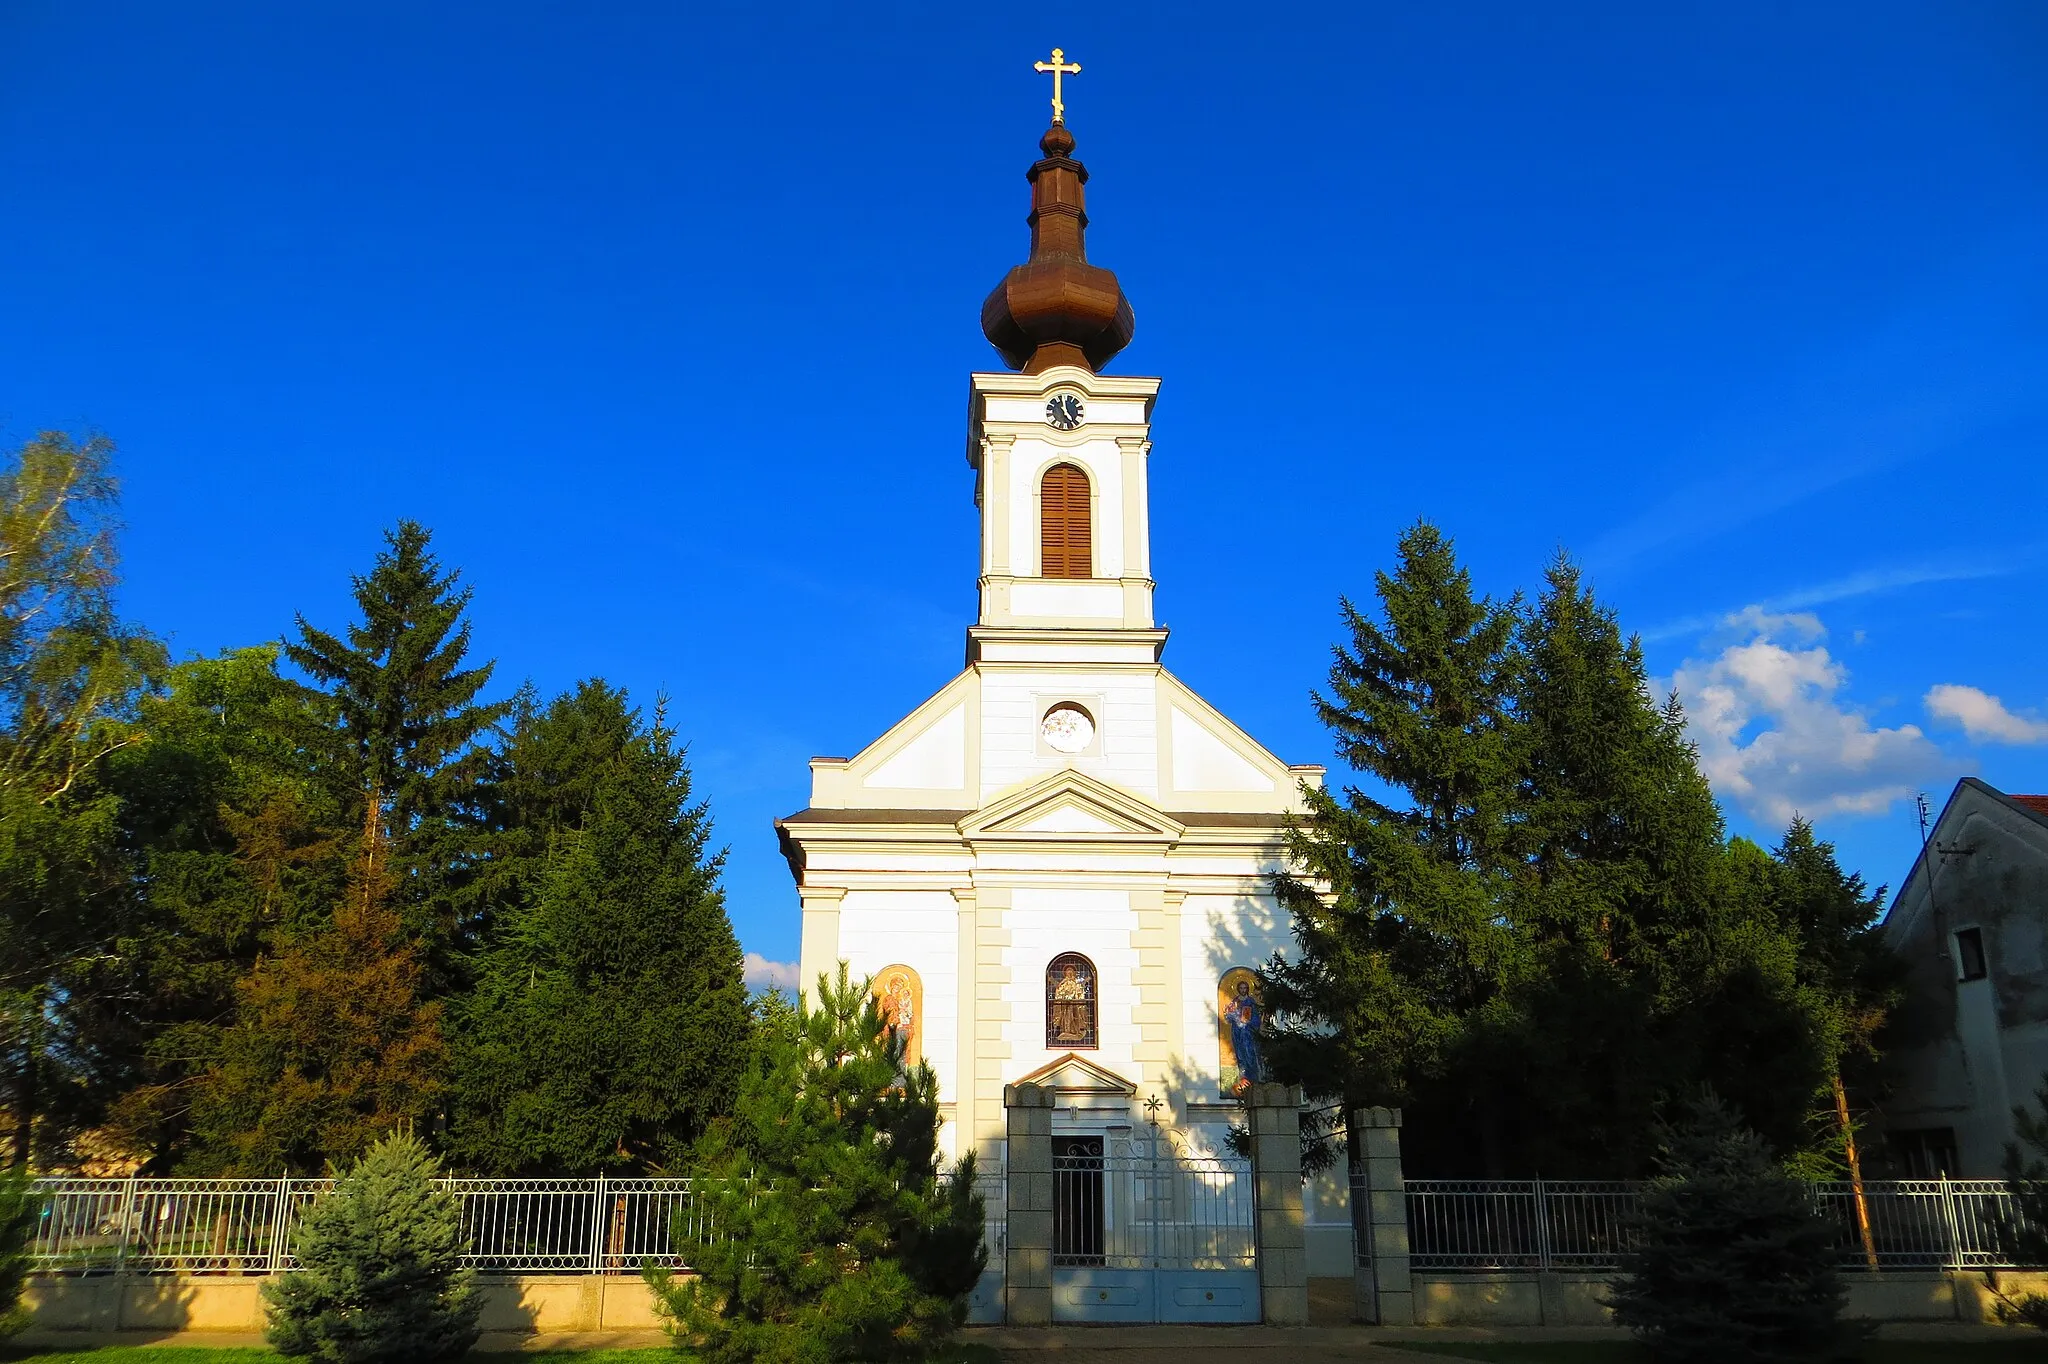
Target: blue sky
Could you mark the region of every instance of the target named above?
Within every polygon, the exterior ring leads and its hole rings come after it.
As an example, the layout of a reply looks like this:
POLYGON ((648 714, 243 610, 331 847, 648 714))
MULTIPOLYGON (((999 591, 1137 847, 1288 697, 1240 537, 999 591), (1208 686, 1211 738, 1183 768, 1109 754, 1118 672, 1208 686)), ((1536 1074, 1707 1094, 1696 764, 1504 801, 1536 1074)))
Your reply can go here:
POLYGON ((1096 7, 1088 15, 994 17, 992 7, 10 3, 0 24, 0 437, 95 426, 121 443, 127 519, 125 609, 190 654, 277 637, 297 612, 333 627, 386 524, 416 516, 475 587, 476 639, 507 687, 599 676, 669 702, 730 851, 731 910, 748 949, 780 961, 795 954, 797 906, 769 821, 806 803, 808 756, 853 753, 955 672, 972 609, 976 527, 962 445, 967 371, 996 366, 976 327, 980 298, 1025 251, 1025 181, 1048 94, 1029 64, 1058 43, 1086 69, 1068 85, 1069 120, 1091 172, 1091 256, 1119 272, 1139 325, 1115 371, 1164 375, 1153 460, 1155 563, 1170 666, 1290 762, 1329 759, 1305 699, 1326 668, 1340 592, 1366 597, 1402 526, 1427 515, 1451 532, 1486 590, 1511 593, 1568 548, 1683 693, 1733 829, 1767 837, 1798 807, 1876 882, 1899 882, 1917 845, 1909 795, 1972 772, 2009 791, 2048 791, 2043 569, 2048 563, 2048 8, 2034 3, 1096 7))

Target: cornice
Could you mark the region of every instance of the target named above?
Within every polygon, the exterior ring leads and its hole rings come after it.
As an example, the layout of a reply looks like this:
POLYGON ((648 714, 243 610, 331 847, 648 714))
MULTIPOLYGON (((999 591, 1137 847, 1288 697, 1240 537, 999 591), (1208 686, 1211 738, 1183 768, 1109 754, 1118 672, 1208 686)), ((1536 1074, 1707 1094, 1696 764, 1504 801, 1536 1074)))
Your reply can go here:
MULTIPOLYGON (((1059 659, 989 659, 986 653, 991 646, 1032 646, 1116 648, 1138 652, 1138 656, 1124 659, 1069 659, 1073 664, 1104 668, 1125 667, 1158 668, 1169 632, 1163 628, 1057 626, 1053 627, 974 625, 967 628, 966 665, 984 669, 1003 666, 1034 667, 1058 666, 1059 659)), ((1109 583, 1120 580, 1085 580, 1109 583)))
POLYGON ((975 371, 969 374, 971 395, 1036 396, 1064 386, 1078 389, 1086 395, 1095 397, 1154 398, 1164 381, 1159 376, 1104 375, 1076 366, 1055 366, 1036 373, 975 371))

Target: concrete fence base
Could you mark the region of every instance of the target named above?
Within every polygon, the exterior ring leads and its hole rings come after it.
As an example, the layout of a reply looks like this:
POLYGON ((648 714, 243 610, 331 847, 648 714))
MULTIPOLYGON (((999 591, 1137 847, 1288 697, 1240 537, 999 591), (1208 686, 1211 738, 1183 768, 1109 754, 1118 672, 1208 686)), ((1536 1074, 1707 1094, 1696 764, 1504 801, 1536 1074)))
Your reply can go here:
MULTIPOLYGON (((1431 1326, 1600 1326, 1613 1324, 1605 1303, 1610 1275, 1594 1273, 1435 1273, 1419 1270, 1413 1274, 1415 1324, 1431 1326)), ((1950 1321, 1971 1324, 1996 1324, 1996 1298, 1980 1271, 1905 1271, 1844 1275, 1849 1291, 1846 1316, 1887 1321, 1950 1321)), ((2048 1293, 2048 1272, 1999 1271, 1997 1287, 2009 1294, 2048 1293)))
MULTIPOLYGON (((126 1331, 262 1332, 266 1314, 259 1290, 269 1276, 74 1276, 40 1275, 30 1278, 23 1301, 32 1311, 31 1329, 40 1333, 108 1333, 126 1331)), ((485 1332, 556 1333, 653 1330, 662 1325, 649 1287, 636 1275, 583 1274, 480 1277, 485 1332)))

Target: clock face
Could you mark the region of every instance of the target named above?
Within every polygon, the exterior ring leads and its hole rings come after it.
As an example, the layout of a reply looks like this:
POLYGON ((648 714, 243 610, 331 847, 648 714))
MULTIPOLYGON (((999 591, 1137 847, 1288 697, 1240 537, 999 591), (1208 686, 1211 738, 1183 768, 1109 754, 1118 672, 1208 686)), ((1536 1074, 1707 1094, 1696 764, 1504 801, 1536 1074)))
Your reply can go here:
POLYGON ((1072 703, 1061 703, 1048 710, 1042 719, 1040 733, 1047 746, 1057 752, 1064 754, 1076 754, 1086 749, 1093 740, 1095 728, 1092 718, 1084 708, 1072 703))
POLYGON ((1057 429, 1065 431, 1077 428, 1083 422, 1084 408, 1080 397, 1072 393, 1060 393, 1048 399, 1046 410, 1048 422, 1057 429))

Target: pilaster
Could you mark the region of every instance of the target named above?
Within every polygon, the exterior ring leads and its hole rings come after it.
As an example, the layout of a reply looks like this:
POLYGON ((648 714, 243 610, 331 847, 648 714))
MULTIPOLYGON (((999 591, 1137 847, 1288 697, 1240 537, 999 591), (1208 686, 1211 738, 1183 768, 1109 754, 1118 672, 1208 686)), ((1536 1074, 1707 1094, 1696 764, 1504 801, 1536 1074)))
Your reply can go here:
MULTIPOLYGON (((1151 442, 1142 435, 1118 435, 1116 442, 1119 449, 1124 492, 1124 522, 1123 531, 1125 544, 1124 575, 1128 578, 1151 580, 1152 575, 1149 548, 1148 512, 1149 508, 1148 461, 1151 442)), ((1146 604, 1149 625, 1150 600, 1146 604)))
POLYGON ((846 892, 845 887, 819 887, 805 886, 799 888, 801 908, 801 929, 798 984, 801 998, 808 1003, 815 1003, 817 978, 821 974, 835 978, 840 956, 840 907, 846 892))
POLYGON ((956 887, 951 891, 956 903, 956 1051, 952 1100, 954 1104, 954 1159, 976 1148, 982 1128, 977 1101, 976 1065, 978 994, 976 986, 978 918, 977 899, 974 887, 956 887))
POLYGON ((1013 1054, 1008 1035, 1013 1013, 1006 992, 1012 976, 1008 958, 1011 935, 1002 925, 1012 899, 1008 887, 978 887, 974 912, 974 962, 971 980, 974 994, 973 1087, 977 1126, 974 1133, 980 1160, 990 1169, 1005 1158, 1000 1146, 1007 1133, 1003 1114, 1005 1066, 1013 1054))
POLYGON ((1358 1175, 1353 1198, 1362 1198, 1364 1206, 1353 1208, 1358 1240, 1354 1278, 1354 1311, 1357 1319, 1379 1325, 1413 1325, 1415 1318, 1408 1223, 1401 1150, 1401 1109, 1363 1108, 1352 1113, 1351 1124, 1358 1156, 1358 1175))
POLYGON ((1136 1078, 1148 1086, 1163 1087, 1170 1081, 1169 1068, 1181 1054, 1182 988, 1178 915, 1183 893, 1158 889, 1142 889, 1131 892, 1130 901, 1136 922, 1130 942, 1139 959, 1134 978, 1140 1001, 1134 1017, 1140 1036, 1132 1052, 1141 1073, 1136 1078))

